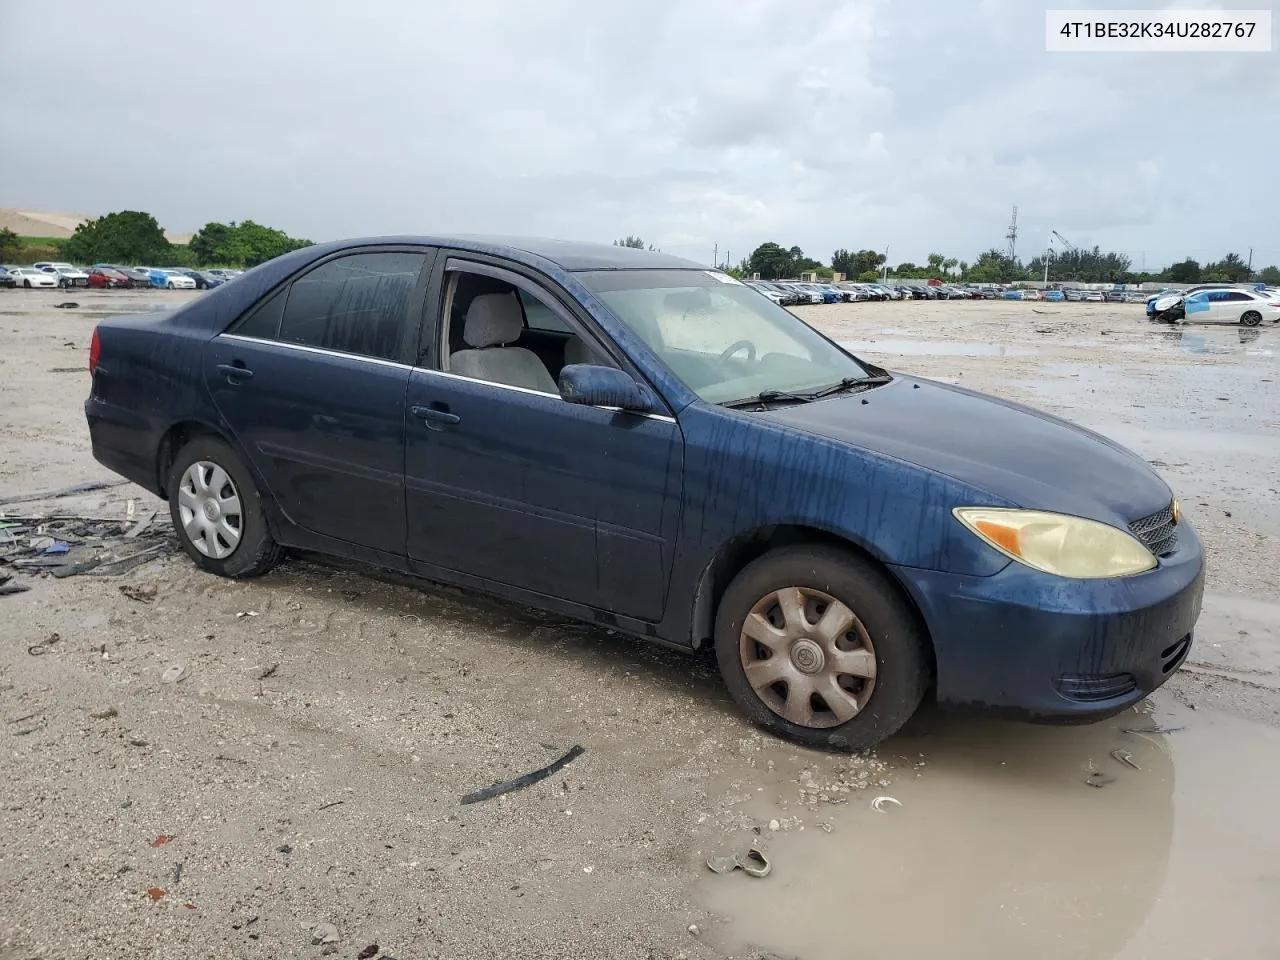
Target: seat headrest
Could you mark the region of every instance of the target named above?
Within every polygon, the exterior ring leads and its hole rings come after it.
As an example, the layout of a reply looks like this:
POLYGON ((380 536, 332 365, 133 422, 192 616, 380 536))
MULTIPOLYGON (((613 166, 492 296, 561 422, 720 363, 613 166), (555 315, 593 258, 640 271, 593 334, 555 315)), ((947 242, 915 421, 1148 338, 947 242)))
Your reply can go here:
POLYGON ((513 293, 491 293, 476 296, 468 308, 464 323, 463 338, 466 344, 473 348, 481 348, 513 342, 520 337, 523 323, 523 316, 519 302, 513 293))

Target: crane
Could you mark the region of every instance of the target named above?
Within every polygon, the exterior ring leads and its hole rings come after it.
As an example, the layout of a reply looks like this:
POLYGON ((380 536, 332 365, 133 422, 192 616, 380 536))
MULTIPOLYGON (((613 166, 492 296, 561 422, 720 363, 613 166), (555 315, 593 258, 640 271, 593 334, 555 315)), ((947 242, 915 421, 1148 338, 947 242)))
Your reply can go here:
POLYGON ((1060 234, 1057 230, 1051 230, 1052 235, 1058 239, 1066 248, 1075 252, 1079 252, 1077 247, 1060 234))

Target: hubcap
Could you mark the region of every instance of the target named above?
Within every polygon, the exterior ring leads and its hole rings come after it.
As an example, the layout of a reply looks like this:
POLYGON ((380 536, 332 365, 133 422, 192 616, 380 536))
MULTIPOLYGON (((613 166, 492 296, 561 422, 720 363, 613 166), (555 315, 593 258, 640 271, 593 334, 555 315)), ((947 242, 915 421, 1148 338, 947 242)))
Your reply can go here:
POLYGON ((239 545, 243 531, 242 507, 238 492, 228 473, 217 464, 207 461, 199 461, 188 467, 181 479, 178 492, 178 509, 184 533, 199 552, 212 559, 221 560, 231 555, 239 545))
POLYGON ((830 728, 848 722, 865 707, 874 690, 877 667, 873 646, 864 625, 847 605, 822 591, 805 587, 787 587, 767 594, 756 603, 744 622, 740 638, 740 659, 748 681, 760 700, 777 715, 802 727, 830 728))

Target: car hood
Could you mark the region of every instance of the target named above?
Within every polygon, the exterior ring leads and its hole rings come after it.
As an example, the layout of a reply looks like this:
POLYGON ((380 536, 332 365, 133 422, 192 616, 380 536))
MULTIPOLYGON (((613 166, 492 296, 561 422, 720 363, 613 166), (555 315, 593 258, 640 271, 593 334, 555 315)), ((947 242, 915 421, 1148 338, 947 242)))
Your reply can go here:
POLYGON ((953 478, 1023 507, 1086 517, 1121 527, 1168 506, 1173 495, 1162 479, 1136 454, 1096 433, 1030 407, 928 380, 899 375, 885 386, 805 404, 778 408, 759 415, 770 421, 898 459, 953 478))

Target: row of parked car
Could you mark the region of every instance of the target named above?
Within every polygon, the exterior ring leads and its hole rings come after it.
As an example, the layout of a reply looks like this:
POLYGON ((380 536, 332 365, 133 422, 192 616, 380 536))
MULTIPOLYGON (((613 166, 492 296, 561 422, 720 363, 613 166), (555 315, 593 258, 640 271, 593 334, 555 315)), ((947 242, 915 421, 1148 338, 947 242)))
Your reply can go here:
POLYGON ((0 287, 45 288, 70 288, 77 287, 111 289, 125 288, 194 289, 211 289, 239 276, 243 271, 231 269, 213 268, 202 270, 179 268, 163 268, 99 263, 83 269, 66 262, 38 262, 29 267, 0 265, 0 287))
POLYGON ((959 285, 915 283, 837 282, 812 282, 792 280, 746 280, 745 283, 775 302, 785 306, 805 304, 899 300, 976 299, 996 299, 1000 290, 994 285, 959 285))

